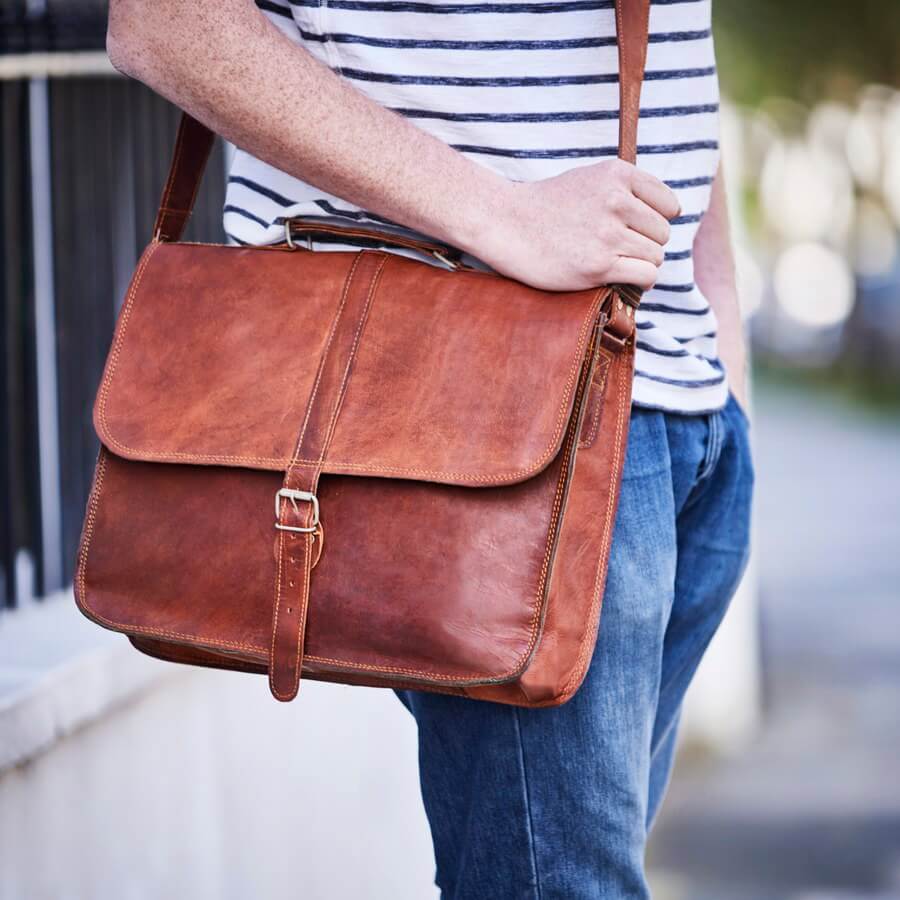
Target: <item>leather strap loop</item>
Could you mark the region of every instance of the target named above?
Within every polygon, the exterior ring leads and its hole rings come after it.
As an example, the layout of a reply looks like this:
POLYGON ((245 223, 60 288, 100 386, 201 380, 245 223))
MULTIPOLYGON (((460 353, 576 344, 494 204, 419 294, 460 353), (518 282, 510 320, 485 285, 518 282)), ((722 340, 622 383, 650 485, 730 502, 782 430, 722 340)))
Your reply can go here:
POLYGON ((154 239, 167 242, 174 242, 180 239, 193 209, 204 170, 214 143, 215 134, 187 113, 183 113, 178 129, 173 156, 167 181, 164 188, 154 228, 154 239))
MULTIPOLYGON (((318 370, 314 387, 298 437, 292 460, 285 473, 282 491, 286 493, 301 491, 315 497, 325 459, 338 418, 361 334, 366 322, 379 278, 387 259, 383 254, 364 252, 356 257, 348 275, 318 370), (300 460, 318 460, 314 465, 300 460)), ((295 530, 312 528, 318 506, 302 500, 294 504, 288 496, 279 501, 276 580, 269 671, 270 690, 277 699, 287 701, 296 697, 301 676, 311 576, 319 552, 314 546, 317 537, 313 532, 295 530)), ((322 529, 327 531, 327 509, 322 509, 322 529)))

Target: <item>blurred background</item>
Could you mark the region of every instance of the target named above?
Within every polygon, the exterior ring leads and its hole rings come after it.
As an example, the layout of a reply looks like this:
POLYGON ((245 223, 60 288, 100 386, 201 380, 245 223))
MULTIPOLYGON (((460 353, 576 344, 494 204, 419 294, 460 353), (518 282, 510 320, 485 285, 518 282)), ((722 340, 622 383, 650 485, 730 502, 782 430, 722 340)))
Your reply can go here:
MULTIPOLYGON (((168 896, 403 900, 433 897, 431 848, 417 790, 415 732, 405 712, 389 693, 307 684, 294 705, 270 703, 263 679, 180 669, 140 657, 127 642, 84 621, 70 598, 73 560, 96 450, 89 412, 120 301, 150 229, 167 164, 178 113, 149 91, 114 74, 104 55, 105 5, 97 0, 0 0, 0 425, 0 900, 122 900, 168 896)), ((744 310, 754 353, 753 426, 758 475, 754 557, 747 578, 691 692, 676 776, 648 857, 659 900, 825 900, 900 898, 900 4, 893 0, 714 0, 716 40, 723 87, 722 138, 744 310)), ((191 228, 194 239, 220 240, 226 148, 218 147, 191 228)))

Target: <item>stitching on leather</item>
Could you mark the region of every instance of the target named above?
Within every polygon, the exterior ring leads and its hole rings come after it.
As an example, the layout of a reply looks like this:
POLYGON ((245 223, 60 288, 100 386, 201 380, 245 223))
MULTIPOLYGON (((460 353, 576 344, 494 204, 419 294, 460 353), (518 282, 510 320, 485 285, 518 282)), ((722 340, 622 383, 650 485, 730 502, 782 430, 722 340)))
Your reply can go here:
MULTIPOLYGON (((589 648, 594 642, 597 628, 599 624, 598 615, 602 603, 601 588, 608 565, 609 556, 608 549, 612 534, 613 518, 613 509, 616 501, 618 484, 611 484, 607 506, 605 523, 601 546, 601 554, 596 573, 590 615, 593 625, 583 636, 575 666, 571 675, 559 695, 564 696, 579 683, 585 668, 589 648)), ((623 431, 625 418, 624 412, 626 391, 621 389, 619 393, 618 416, 612 470, 618 472, 622 446, 623 431)), ((624 366, 626 360, 630 360, 632 353, 628 354, 620 358, 619 365, 624 366)))
POLYGON ((145 271, 150 260, 160 245, 155 239, 147 248, 139 265, 129 289, 121 315, 121 323, 117 330, 106 371, 104 375, 98 400, 99 417, 105 434, 108 430, 106 419, 106 403, 112 379, 117 367, 121 350, 122 340, 129 323, 135 297, 145 271))
POLYGON ((599 354, 606 359, 607 363, 599 375, 599 380, 593 380, 593 386, 596 392, 593 404, 591 419, 591 427, 587 438, 578 442, 578 449, 586 449, 592 446, 596 438, 602 416, 602 407, 611 361, 611 355, 601 350, 599 354))
POLYGON ((340 302, 334 317, 327 341, 322 354, 321 360, 313 390, 308 403, 306 413, 288 468, 293 467, 295 463, 300 462, 299 454, 302 443, 319 388, 323 371, 343 312, 356 271, 363 254, 361 252, 354 260, 346 278, 340 302))
POLYGON ((90 493, 86 518, 80 546, 75 579, 76 592, 76 598, 86 607, 85 575, 88 553, 92 539, 97 507, 99 502, 99 497, 105 472, 106 460, 102 446, 98 456, 93 484, 90 493))
MULTIPOLYGON (((434 479, 450 479, 475 484, 491 484, 526 478, 540 470, 552 456, 565 423, 565 413, 577 374, 582 362, 584 344, 595 317, 599 299, 608 288, 602 286, 596 293, 581 328, 574 361, 565 387, 553 436, 548 446, 537 461, 526 468, 491 476, 460 472, 418 469, 408 467, 372 465, 331 460, 328 466, 365 473, 378 472, 400 476, 417 476, 434 479)), ((132 302, 149 258, 148 254, 135 276, 127 299, 121 327, 117 335, 112 353, 112 366, 104 377, 98 406, 103 439, 109 448, 119 451, 128 458, 132 454, 143 460, 180 460, 211 464, 232 465, 236 463, 285 466, 286 458, 208 454, 146 452, 118 441, 111 433, 106 416, 106 403, 130 315, 132 302)), ((293 458, 291 465, 317 465, 317 460, 293 458)), ((363 254, 358 253, 353 267, 363 254)))
POLYGON ((167 207, 171 199, 171 193, 182 154, 185 141, 184 135, 185 127, 185 119, 182 118, 179 125, 176 141, 175 151, 166 184, 160 204, 160 209, 158 213, 158 219, 154 232, 154 236, 162 236, 165 216, 159 214, 164 211, 168 211, 167 207))
POLYGON ((565 486, 568 463, 575 442, 573 433, 572 440, 566 442, 565 457, 562 464, 550 517, 545 553, 535 598, 532 608, 532 617, 528 642, 524 651, 517 659, 510 670, 500 675, 490 675, 486 673, 467 673, 460 675, 446 675, 407 668, 377 666, 330 658, 307 655, 308 660, 329 664, 352 666, 358 669, 398 673, 444 680, 453 680, 458 681, 462 679, 477 680, 489 678, 496 680, 503 680, 515 674, 530 655, 535 645, 540 622, 550 558, 552 554, 553 538, 557 526, 562 496, 565 486))
POLYGON ((250 661, 225 655, 224 651, 208 651, 201 648, 148 638, 138 635, 128 635, 129 640, 140 651, 155 658, 170 662, 178 662, 210 668, 218 668, 255 674, 265 674, 264 664, 254 661, 250 661), (209 655, 215 659, 197 659, 190 654, 192 650, 209 655))
MULTIPOLYGON (((528 658, 535 644, 554 531, 557 523, 561 497, 563 491, 567 461, 563 464, 557 486, 548 534, 545 555, 532 612, 528 644, 511 669, 499 675, 491 673, 474 673, 448 674, 406 667, 382 666, 307 654, 306 658, 311 661, 342 667, 347 667, 354 671, 365 671, 407 675, 422 679, 451 682, 501 680, 508 678, 518 670, 524 660, 528 658)), ((83 607, 90 610, 95 618, 118 630, 123 628, 127 634, 136 632, 174 638, 199 643, 209 647, 229 647, 248 650, 264 654, 264 647, 227 641, 210 641, 202 636, 140 626, 129 626, 117 623, 95 613, 86 602, 82 602, 83 607)), ((618 434, 614 459, 618 460, 621 432, 621 428, 618 434)), ((90 541, 89 535, 85 543, 84 562, 85 568, 90 541)), ((611 514, 607 513, 607 531, 609 530, 611 514)), ((620 398, 620 427, 622 402, 620 398)), ((95 501, 99 503, 99 490, 95 501)), ((571 445, 566 452, 571 455, 571 445)))
POLYGON ((389 257, 385 253, 372 277, 366 299, 348 355, 347 362, 339 389, 337 401, 331 417, 317 465, 322 466, 333 435, 340 412, 342 408, 351 369, 356 356, 361 335, 368 318, 378 284, 389 257))
POLYGON ((552 510, 544 557, 538 589, 538 594, 533 609, 530 640, 525 653, 517 663, 516 669, 530 654, 536 641, 542 606, 541 600, 543 596, 549 568, 553 545, 553 538, 558 521, 566 480, 566 476, 573 447, 577 442, 577 433, 573 432, 572 437, 566 444, 552 510))
POLYGON ((622 11, 622 0, 616 0, 615 5, 619 55, 620 59, 619 88, 620 105, 619 130, 619 143, 620 153, 624 153, 626 149, 625 144, 625 119, 624 110, 627 100, 625 93, 625 76, 627 72, 627 62, 626 58, 627 44, 624 33, 622 11))
MULTIPOLYGON (((81 608, 93 619, 115 630, 123 630, 123 624, 100 614, 89 604, 86 583, 86 570, 106 467, 106 452, 102 448, 98 459, 96 476, 90 497, 75 582, 77 599, 81 608)), ((129 626, 126 627, 126 633, 136 632, 195 641, 202 640, 199 636, 144 626, 129 626)), ((227 641, 217 641, 219 646, 258 652, 264 652, 265 648, 250 644, 227 641)))
MULTIPOLYGON (((381 260, 370 281, 367 295, 348 356, 338 395, 323 441, 323 447, 320 459, 324 457, 339 410, 359 338, 366 320, 376 284, 386 261, 386 257, 381 260)), ((304 579, 300 602, 301 606, 298 617, 295 659, 291 675, 295 691, 301 675, 301 663, 304 642, 303 638, 308 612, 311 568, 310 563, 312 536, 306 535, 304 539, 304 554, 303 567, 304 579)), ((299 453, 313 407, 313 401, 319 386, 321 374, 324 370, 332 342, 343 314, 357 266, 362 257, 361 253, 356 259, 345 283, 345 289, 322 360, 317 382, 295 450, 295 456, 299 453)), ((279 559, 279 570, 283 564, 283 543, 281 544, 279 559)), ((271 672, 274 668, 274 628, 271 672)), ((314 482, 318 479, 319 472, 315 472, 312 477, 314 482)), ((285 695, 275 695, 281 697, 291 696, 292 691, 285 695)), ((293 463, 288 471, 294 468, 293 463)))
POLYGON ((598 394, 591 428, 588 435, 586 446, 592 446, 596 438, 602 411, 602 401, 607 379, 606 372, 596 384, 596 389, 598 394))
MULTIPOLYGON (((548 534, 547 545, 536 597, 532 609, 531 629, 527 646, 510 671, 499 675, 488 673, 464 673, 458 675, 426 671, 407 667, 381 666, 319 656, 307 655, 309 661, 349 667, 354 671, 369 671, 408 675, 438 681, 477 681, 486 679, 501 680, 510 677, 528 657, 534 646, 548 567, 553 534, 557 521, 566 468, 564 463, 557 486, 548 534)), ((81 604, 95 619, 117 630, 133 633, 149 634, 200 643, 208 647, 226 647, 264 653, 266 648, 256 645, 222 640, 210 641, 201 636, 150 627, 124 625, 109 619, 95 612, 86 601, 85 573, 93 529, 93 521, 100 494, 100 487, 106 460, 98 464, 99 481, 91 495, 92 511, 86 526, 83 559, 79 570, 81 589, 81 604)), ((105 377, 101 397, 100 417, 107 432, 104 413, 106 392, 117 362, 121 339, 125 331, 136 291, 151 256, 159 244, 154 241, 149 248, 136 274, 123 310, 122 325, 112 354, 110 373, 105 377)), ((580 351, 575 363, 583 364, 583 349, 586 327, 592 323, 600 298, 607 289, 603 287, 596 292, 589 314, 584 320, 578 346, 580 351)), ((615 456, 618 462, 621 439, 621 399, 615 456)), ((565 393, 561 414, 565 409, 571 388, 572 374, 565 393)), ((354 261, 354 267, 362 255, 361 251, 354 261)), ((558 437, 554 437, 550 450, 555 446, 558 437)), ((611 528, 607 514, 607 531, 611 528)), ((489 480, 500 480, 496 477, 489 480)))
MULTIPOLYGON (((296 687, 299 683, 300 661, 302 646, 302 641, 297 639, 296 657, 290 673, 291 681, 291 688, 284 693, 275 687, 275 640, 277 621, 278 605, 276 605, 275 621, 273 625, 272 636, 272 648, 269 669, 269 682, 271 691, 278 699, 285 700, 289 699, 296 693, 296 687)), ((304 553, 303 568, 304 572, 303 599, 298 619, 297 634, 302 634, 305 625, 309 594, 309 561, 312 538, 308 535, 304 535, 304 553)), ((278 572, 278 580, 279 604, 282 579, 281 574, 282 565, 286 565, 283 561, 283 545, 284 537, 281 539, 278 572)))
MULTIPOLYGON (((572 383, 579 360, 577 355, 575 364, 567 382, 553 440, 539 462, 529 469, 501 476, 470 476, 463 473, 443 473, 433 470, 417 470, 400 467, 380 466, 335 462, 331 464, 343 468, 449 477, 460 477, 479 482, 489 483, 513 477, 525 476, 538 469, 552 453, 563 425, 562 419, 572 388, 572 383)), ((129 291, 122 323, 112 356, 110 370, 105 378, 100 400, 100 417, 106 435, 112 445, 126 451, 137 453, 141 451, 125 446, 110 435, 106 416, 106 403, 112 378, 116 368, 121 347, 136 292, 147 265, 157 246, 154 241, 148 249, 129 291)), ((113 626, 118 624, 95 612, 86 601, 86 568, 106 466, 105 456, 102 452, 98 462, 96 482, 92 491, 84 538, 84 549, 80 559, 76 583, 80 586, 80 604, 98 620, 113 626)), ((571 445, 565 450, 567 458, 563 463, 554 501, 550 527, 537 598, 533 608, 531 636, 524 658, 530 653, 535 641, 536 621, 548 569, 552 537, 557 520, 567 463, 572 449, 571 445)), ((419 674, 444 680, 454 680, 460 677, 436 673, 424 673, 410 668, 375 666, 313 656, 307 656, 312 661, 351 665, 356 669, 414 674, 419 674)), ((273 463, 284 462, 279 458, 200 455, 178 453, 174 454, 158 454, 145 454, 146 458, 174 457, 197 460, 216 461, 273 463)), ((160 211, 182 213, 186 211, 169 209, 165 205, 169 200, 182 149, 182 126, 180 126, 175 157, 166 187, 160 211)), ((620 391, 613 470, 617 470, 621 452, 623 424, 624 391, 620 391)), ((601 576, 608 564, 608 553, 604 552, 598 564, 590 616, 595 617, 600 598, 601 576)), ((180 638, 188 640, 203 640, 197 637, 177 632, 134 625, 128 629, 133 632, 180 638)), ((563 690, 563 694, 570 689, 583 667, 590 635, 586 634, 583 638, 575 670, 563 690)), ((606 520, 601 548, 607 549, 612 525, 612 510, 615 500, 615 490, 609 496, 606 520)), ((250 644, 227 641, 216 641, 214 645, 262 652, 263 648, 250 644)), ((590 315, 583 324, 578 349, 583 347, 585 326, 590 320, 590 315)), ((616 14, 620 32, 622 27, 621 8, 617 2, 616 14)), ((299 450, 299 439, 293 462, 315 464, 312 460, 297 459, 296 454, 299 450)), ((342 397, 333 415, 330 429, 334 427, 342 397)), ((370 287, 370 298, 372 289, 384 265, 383 261, 370 287)), ((590 443, 595 439, 597 425, 596 421, 591 432, 590 443)), ((620 45, 625 68, 625 41, 621 41, 620 45)), ((352 360, 356 342, 362 329, 358 329, 351 356, 352 360)), ((307 564, 305 568, 308 592, 309 568, 307 564)), ((598 291, 591 309, 592 314, 597 299, 602 291, 598 291)), ((341 390, 343 390, 349 370, 349 363, 341 390)), ((323 463, 326 445, 318 463, 323 463)), ((295 669, 299 664, 300 646, 298 641, 298 657, 295 669)), ((312 397, 307 412, 307 421, 312 403, 312 397)), ((306 552, 308 561, 309 543, 307 539, 306 552)), ((283 550, 283 532, 279 543, 283 550)), ((603 381, 604 389, 608 376, 608 372, 603 381)), ((352 280, 353 268, 347 279, 352 280)), ((480 677, 474 674, 462 677, 480 677)), ((354 268, 359 259, 360 254, 354 262, 354 268)), ((195 186, 192 203, 197 191, 195 186)), ((273 647, 275 633, 273 628, 273 647)), ((279 565, 279 583, 281 573, 279 565)))
MULTIPOLYGON (((528 644, 511 669, 499 675, 492 673, 473 673, 449 674, 407 667, 381 666, 353 661, 307 654, 305 658, 313 662, 349 668, 353 671, 365 671, 407 675, 421 679, 452 682, 495 680, 503 680, 514 674, 529 655, 534 647, 545 585, 552 539, 557 521, 566 468, 564 464, 558 481, 547 539, 547 548, 532 612, 531 626, 528 644)), ((85 535, 83 561, 79 571, 81 578, 81 606, 91 613, 92 617, 114 629, 130 633, 139 633, 179 639, 212 648, 216 647, 242 649, 265 655, 266 649, 261 646, 223 640, 210 641, 205 636, 143 626, 126 625, 107 618, 95 612, 87 602, 84 577, 93 529, 94 514, 89 512, 85 535)), ((91 495, 91 509, 95 510, 99 502, 100 491, 98 483, 91 495)), ((102 465, 98 463, 99 479, 102 483, 102 473, 105 468, 105 459, 101 455, 102 465)))
POLYGON ((168 205, 172 198, 172 192, 180 165, 180 160, 186 140, 185 118, 181 119, 177 135, 175 152, 166 185, 157 215, 159 223, 154 229, 154 236, 163 236, 163 224, 161 220, 174 214, 182 218, 181 229, 183 229, 193 210, 202 180, 202 173, 206 166, 213 146, 213 139, 205 139, 207 145, 200 162, 201 177, 194 179, 193 190, 186 209, 172 207, 168 205))
MULTIPOLYGON (((296 441, 291 461, 287 468, 286 479, 294 465, 294 461, 299 453, 315 403, 322 377, 339 323, 343 314, 356 271, 362 255, 355 258, 345 280, 339 304, 333 318, 327 340, 321 356, 312 392, 308 402, 303 422, 296 441)), ((292 691, 282 692, 276 687, 276 648, 280 610, 282 598, 283 572, 287 565, 284 553, 284 531, 281 531, 278 547, 277 572, 270 655, 269 676, 270 689, 274 695, 280 699, 285 699, 291 696, 292 691)), ((308 604, 308 579, 304 574, 304 589, 307 593, 301 595, 301 607, 298 617, 298 632, 305 619, 303 606, 308 604)), ((305 535, 304 544, 304 570, 308 569, 310 539, 305 535)), ((292 679, 296 682, 299 671, 299 659, 301 643, 298 639, 297 644, 298 659, 292 671, 292 679)), ((282 507, 287 501, 282 498, 282 507)))
MULTIPOLYGON (((449 478, 477 483, 494 483, 526 477, 539 470, 553 454, 564 423, 565 412, 572 387, 573 377, 583 351, 585 333, 594 316, 590 315, 584 321, 578 347, 578 354, 563 395, 556 427, 552 440, 537 462, 527 468, 492 476, 479 475, 463 472, 453 472, 417 469, 408 467, 373 465, 332 460, 328 465, 342 469, 366 472, 380 472, 398 475, 416 475, 433 478, 449 478)), ((122 451, 126 454, 137 454, 141 460, 162 460, 181 459, 188 461, 224 464, 247 463, 285 465, 285 457, 262 457, 204 454, 147 452, 123 444, 114 438, 110 432, 105 414, 105 393, 100 416, 104 427, 104 437, 110 448, 122 451)), ((293 464, 316 465, 318 461, 310 459, 294 459, 293 464)), ((591 314, 595 312, 595 305, 591 305, 591 314)))
POLYGON ((311 552, 313 540, 313 535, 304 535, 304 560, 303 565, 304 579, 301 610, 298 619, 295 657, 292 677, 295 685, 299 683, 301 672, 301 658, 304 644, 305 632, 309 603, 311 564, 311 552))
POLYGON ((269 657, 270 663, 268 673, 270 689, 274 695, 279 696, 278 690, 275 684, 275 648, 281 597, 282 571, 282 563, 284 555, 284 544, 285 534, 284 530, 279 530, 279 547, 276 571, 275 601, 273 613, 273 621, 269 657))

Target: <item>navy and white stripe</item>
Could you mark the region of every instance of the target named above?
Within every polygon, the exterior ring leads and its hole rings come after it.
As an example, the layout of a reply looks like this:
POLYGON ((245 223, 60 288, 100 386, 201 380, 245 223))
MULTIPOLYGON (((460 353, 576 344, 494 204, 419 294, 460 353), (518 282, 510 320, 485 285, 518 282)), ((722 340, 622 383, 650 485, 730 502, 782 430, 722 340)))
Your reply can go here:
MULTIPOLYGON (((618 125, 618 68, 613 0, 447 0, 256 0, 258 8, 283 32, 378 103, 392 109, 481 164, 515 180, 534 181, 616 155, 618 125)), ((717 357, 715 316, 693 279, 692 240, 709 202, 710 187, 718 161, 718 85, 711 33, 711 0, 652 0, 647 66, 638 138, 638 164, 667 183, 678 195, 684 212, 675 220, 656 287, 646 293, 637 317, 638 335, 634 399, 637 404, 681 412, 711 411, 724 405, 728 389, 717 357)), ((231 168, 225 210, 225 229, 236 243, 259 244, 280 240, 284 217, 302 216, 404 229, 237 151, 231 168)), ((317 242, 316 250, 347 249, 346 242, 317 242)))

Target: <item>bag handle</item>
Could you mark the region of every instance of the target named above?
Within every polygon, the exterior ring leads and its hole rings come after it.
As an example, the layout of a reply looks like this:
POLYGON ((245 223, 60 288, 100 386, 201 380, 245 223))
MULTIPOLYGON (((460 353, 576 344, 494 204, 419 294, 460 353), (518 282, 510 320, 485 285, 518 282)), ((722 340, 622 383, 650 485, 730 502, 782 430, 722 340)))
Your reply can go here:
MULTIPOLYGON (((154 239, 171 243, 180 240, 193 208, 200 183, 215 137, 212 131, 188 114, 183 113, 177 134, 173 158, 154 227, 154 239)), ((618 154, 621 159, 634 163, 636 158, 638 118, 648 39, 650 0, 615 0, 618 55, 620 105, 618 154)), ((396 235, 367 229, 367 233, 390 243, 396 241, 396 235)))

